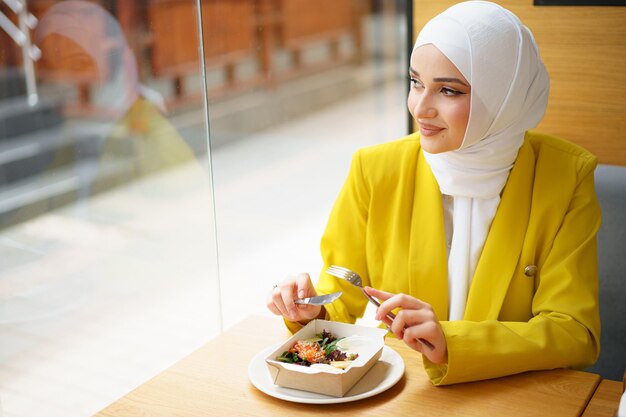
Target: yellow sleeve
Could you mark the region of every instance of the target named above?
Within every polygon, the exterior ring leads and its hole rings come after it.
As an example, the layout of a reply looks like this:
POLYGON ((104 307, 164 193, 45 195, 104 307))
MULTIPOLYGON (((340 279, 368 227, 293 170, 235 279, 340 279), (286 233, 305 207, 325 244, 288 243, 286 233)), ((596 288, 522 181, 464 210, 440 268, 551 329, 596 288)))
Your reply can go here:
POLYGON ((426 371, 433 384, 440 385, 498 377, 533 370, 560 368, 583 368, 592 364, 599 354, 599 341, 600 325, 598 299, 598 284, 596 234, 600 226, 600 207, 594 192, 593 170, 586 174, 578 185, 548 255, 540 269, 537 288, 532 303, 532 318, 527 322, 506 322, 495 320, 476 322, 466 321, 442 322, 448 348, 448 365, 438 366, 423 358, 426 371))

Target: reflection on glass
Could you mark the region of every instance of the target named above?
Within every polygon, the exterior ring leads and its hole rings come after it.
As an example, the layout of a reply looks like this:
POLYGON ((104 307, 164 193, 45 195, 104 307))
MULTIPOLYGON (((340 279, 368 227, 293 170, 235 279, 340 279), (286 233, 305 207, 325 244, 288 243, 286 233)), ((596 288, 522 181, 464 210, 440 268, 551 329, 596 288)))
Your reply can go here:
POLYGON ((220 330, 215 234, 206 119, 199 93, 190 104, 180 101, 182 82, 201 79, 196 2, 192 0, 171 2, 83 1, 32 0, 0 3, 0 12, 14 27, 29 32, 33 45, 41 51, 41 57, 32 57, 38 101, 30 100, 23 44, 0 28, 0 300, 0 396, 4 414, 12 416, 90 416, 211 338, 220 330), (184 5, 177 16, 185 25, 184 38, 177 39, 191 51, 185 72, 178 75, 177 82, 160 73, 151 52, 160 50, 153 42, 177 32, 170 26, 151 27, 151 13, 169 3, 184 5), (20 14, 29 13, 31 28, 20 26, 20 14))
POLYGON ((265 313, 264 298, 271 285, 289 272, 319 272, 319 238, 356 148, 397 138, 406 133, 405 85, 406 1, 371 0, 139 0, 28 0, 26 9, 18 12, 8 5, 26 2, 0 2, 0 12, 17 28, 28 32, 39 57, 0 28, 0 340, 0 398, 4 414, 14 416, 90 416, 194 349, 219 331, 222 315, 225 327, 252 313, 265 313), (37 101, 29 100, 27 62, 33 63, 37 101), (201 97, 207 93, 211 132, 209 149, 207 114, 201 97), (217 279, 216 230, 219 242, 221 287, 217 279), (203 45, 199 45, 199 17, 202 25, 203 45))
MULTIPOLYGON (((406 102, 406 1, 325 0, 312 2, 304 0, 272 1, 238 1, 241 8, 247 4, 251 11, 239 15, 254 14, 253 22, 236 30, 236 36, 246 37, 247 47, 233 47, 229 72, 214 59, 206 58, 210 81, 223 79, 218 74, 232 74, 229 93, 215 89, 210 94, 209 105, 219 253, 225 324, 231 325, 251 313, 266 314, 265 299, 273 284, 292 274, 307 271, 316 280, 321 267, 319 243, 329 212, 348 171, 352 154, 360 147, 396 139, 406 134, 407 117, 406 102)), ((205 34, 205 45, 228 45, 227 37, 216 29, 235 17, 224 14, 204 14, 205 25, 212 27, 210 35, 205 34)))

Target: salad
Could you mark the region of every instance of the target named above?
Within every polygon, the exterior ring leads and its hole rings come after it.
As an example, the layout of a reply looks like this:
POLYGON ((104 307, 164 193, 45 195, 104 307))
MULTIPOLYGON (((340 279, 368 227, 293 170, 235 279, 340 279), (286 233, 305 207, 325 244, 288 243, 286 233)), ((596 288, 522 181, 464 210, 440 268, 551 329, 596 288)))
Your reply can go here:
POLYGON ((326 364, 334 366, 338 368, 345 369, 354 360, 358 357, 358 354, 349 354, 340 350, 337 343, 344 338, 336 338, 329 332, 323 329, 322 333, 317 334, 314 338, 296 341, 293 347, 286 351, 275 359, 282 362, 291 363, 308 367, 314 364, 326 364))

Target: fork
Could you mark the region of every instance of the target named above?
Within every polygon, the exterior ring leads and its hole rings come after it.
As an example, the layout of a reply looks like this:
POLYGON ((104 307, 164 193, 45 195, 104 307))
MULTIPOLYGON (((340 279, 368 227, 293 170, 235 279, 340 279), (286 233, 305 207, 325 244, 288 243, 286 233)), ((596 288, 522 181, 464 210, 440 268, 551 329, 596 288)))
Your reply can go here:
MULTIPOLYGON (((347 281, 353 285, 360 288, 362 292, 368 299, 372 303, 378 307, 382 304, 374 297, 370 295, 363 289, 361 277, 357 273, 346 268, 334 265, 331 265, 326 272, 330 275, 347 281)), ((418 338, 419 341, 433 351, 434 347, 429 341, 422 338, 418 338)), ((397 316, 392 312, 386 313, 386 317, 393 321, 397 316)))

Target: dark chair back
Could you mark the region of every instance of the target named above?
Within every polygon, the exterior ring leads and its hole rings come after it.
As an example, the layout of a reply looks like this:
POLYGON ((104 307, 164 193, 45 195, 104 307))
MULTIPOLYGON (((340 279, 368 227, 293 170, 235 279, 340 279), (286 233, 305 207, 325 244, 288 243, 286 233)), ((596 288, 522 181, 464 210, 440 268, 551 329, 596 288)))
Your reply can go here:
POLYGON ((600 374, 603 378, 619 381, 624 379, 626 364, 626 167, 603 165, 599 165, 596 174, 595 180, 596 190, 602 210, 602 225, 598 235, 599 289, 600 310, 602 323, 601 344, 601 351, 598 362, 586 370, 600 374))

